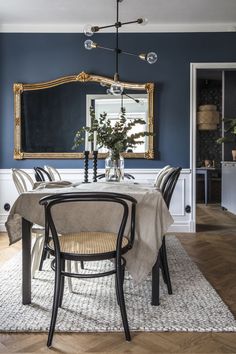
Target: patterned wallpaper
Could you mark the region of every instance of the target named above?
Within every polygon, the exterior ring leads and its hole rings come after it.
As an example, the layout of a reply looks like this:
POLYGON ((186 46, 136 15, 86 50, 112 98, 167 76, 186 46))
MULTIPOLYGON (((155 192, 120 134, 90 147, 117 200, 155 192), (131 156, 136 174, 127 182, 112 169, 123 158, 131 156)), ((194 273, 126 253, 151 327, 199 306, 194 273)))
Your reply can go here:
MULTIPOLYGON (((202 166, 202 161, 207 160, 215 160, 215 167, 220 167, 220 163, 222 159, 221 150, 222 147, 221 144, 217 144, 216 141, 221 135, 221 124, 219 124, 217 130, 197 130, 197 163, 198 167, 202 166)), ((217 109, 220 113, 220 118, 221 120, 222 104, 222 84, 221 80, 212 80, 198 79, 198 85, 197 90, 198 94, 197 101, 197 105, 213 104, 217 106, 217 109)))

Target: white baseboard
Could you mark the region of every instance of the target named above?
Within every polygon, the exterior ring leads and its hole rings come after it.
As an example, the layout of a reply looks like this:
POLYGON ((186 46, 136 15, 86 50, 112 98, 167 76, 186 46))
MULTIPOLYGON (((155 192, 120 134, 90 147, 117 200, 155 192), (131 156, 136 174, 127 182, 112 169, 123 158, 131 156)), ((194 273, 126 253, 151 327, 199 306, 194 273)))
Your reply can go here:
POLYGON ((190 231, 191 227, 191 223, 189 222, 183 223, 179 223, 175 221, 173 225, 172 224, 168 230, 168 234, 169 232, 172 233, 188 233, 192 231, 190 231))

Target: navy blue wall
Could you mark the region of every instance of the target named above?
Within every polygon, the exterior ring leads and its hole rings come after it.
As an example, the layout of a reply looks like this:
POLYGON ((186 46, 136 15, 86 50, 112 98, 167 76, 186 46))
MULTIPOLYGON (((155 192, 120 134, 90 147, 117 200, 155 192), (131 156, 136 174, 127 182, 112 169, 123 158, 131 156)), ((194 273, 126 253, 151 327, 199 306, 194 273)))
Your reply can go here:
MULTIPOLYGON (((155 104, 156 146, 159 156, 157 160, 126 160, 126 168, 150 168, 161 167, 166 164, 180 165, 185 168, 189 167, 189 110, 190 88, 190 62, 231 62, 236 61, 236 33, 227 33, 147 34, 120 34, 120 47, 134 53, 146 52, 152 50, 158 52, 158 63, 150 65, 130 56, 120 56, 120 76, 123 81, 150 82, 155 82, 155 104)), ((14 82, 30 83, 49 80, 83 71, 106 76, 114 76, 114 54, 101 50, 88 51, 84 49, 83 44, 85 36, 81 34, 0 34, 0 130, 1 134, 0 145, 0 168, 30 168, 36 165, 43 165, 45 161, 41 160, 31 160, 13 161, 13 99, 12 86, 14 82)), ((75 168, 83 166, 83 162, 76 160, 47 160, 47 163, 60 168, 75 168)), ((94 40, 105 46, 114 47, 114 34, 98 34, 94 36, 94 40)), ((104 163, 100 160, 100 168, 104 163)))

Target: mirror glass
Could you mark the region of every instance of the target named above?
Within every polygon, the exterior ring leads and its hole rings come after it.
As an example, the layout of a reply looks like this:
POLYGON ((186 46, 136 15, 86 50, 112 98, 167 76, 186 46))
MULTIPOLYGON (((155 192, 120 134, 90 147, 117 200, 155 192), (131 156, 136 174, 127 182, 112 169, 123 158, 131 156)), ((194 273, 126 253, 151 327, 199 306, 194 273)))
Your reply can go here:
MULTIPOLYGON (((142 119, 148 122, 148 95, 144 93, 145 94, 125 94, 121 96, 103 95, 87 95, 86 99, 87 103, 87 108, 86 125, 91 127, 91 118, 89 113, 90 107, 94 107, 96 118, 99 118, 100 114, 107 113, 107 118, 112 122, 113 127, 116 121, 120 118, 121 108, 122 106, 125 110, 127 121, 131 121, 137 118, 142 119)), ((129 153, 139 154, 144 154, 148 149, 148 141, 149 137, 144 137, 139 139, 144 142, 134 148, 127 151, 129 153)), ((147 124, 140 124, 134 126, 130 133, 130 134, 148 130, 147 124)), ((99 154, 107 153, 109 149, 102 147, 98 149, 99 154)))
MULTIPOLYGON (((60 78, 47 82, 28 84, 18 83, 14 84, 14 104, 15 108, 14 113, 15 117, 14 132, 14 159, 35 158, 83 158, 83 153, 84 147, 82 144, 76 151, 72 150, 74 137, 78 129, 90 123, 89 110, 90 106, 93 105, 97 115, 104 112, 108 112, 108 117, 114 120, 118 118, 121 107, 121 97, 106 95, 106 89, 114 80, 101 76, 91 75, 83 72, 78 75, 74 75, 60 78)), ((126 109, 127 115, 130 119, 140 117, 144 118, 148 124, 138 128, 153 132, 153 92, 154 86, 151 82, 146 84, 122 82, 126 93, 133 98, 123 96, 123 105, 126 109), (134 100, 140 101, 140 103, 135 102, 134 100)), ((129 158, 154 158, 153 147, 153 136, 148 136, 143 144, 131 151, 124 154, 129 158)), ((99 153, 99 158, 104 158, 106 150, 102 149, 99 153)))

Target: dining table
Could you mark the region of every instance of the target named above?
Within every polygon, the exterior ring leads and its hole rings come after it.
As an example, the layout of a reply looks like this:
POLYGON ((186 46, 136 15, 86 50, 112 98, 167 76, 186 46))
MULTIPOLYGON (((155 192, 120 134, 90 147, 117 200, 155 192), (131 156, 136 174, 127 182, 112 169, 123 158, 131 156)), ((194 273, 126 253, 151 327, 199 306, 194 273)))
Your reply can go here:
MULTIPOLYGON (((35 189, 21 194, 16 200, 10 211, 6 224, 6 228, 8 233, 10 245, 22 239, 22 304, 31 304, 31 229, 33 224, 44 226, 44 207, 39 204, 40 199, 44 196, 61 193, 92 192, 115 192, 129 195, 133 197, 137 200, 135 227, 135 238, 133 247, 126 255, 126 267, 132 278, 135 285, 143 281, 152 270, 157 260, 158 253, 162 243, 162 239, 168 230, 169 226, 173 223, 173 219, 167 207, 160 191, 150 183, 139 183, 131 181, 127 182, 94 182, 90 183, 60 181, 56 182, 43 182, 36 184, 35 189)), ((75 221, 71 222, 70 218, 73 213, 70 209, 63 206, 57 211, 55 211, 58 231, 62 233, 77 231, 79 226, 79 220, 89 214, 89 210, 73 210, 78 213, 78 223, 75 221)), ((109 216, 106 217, 107 210, 98 210, 99 220, 105 219, 105 223, 98 227, 104 227, 112 226, 112 222, 109 216)), ((75 204, 74 208, 78 208, 75 204)), ((151 287, 155 287, 154 283, 151 287)))

